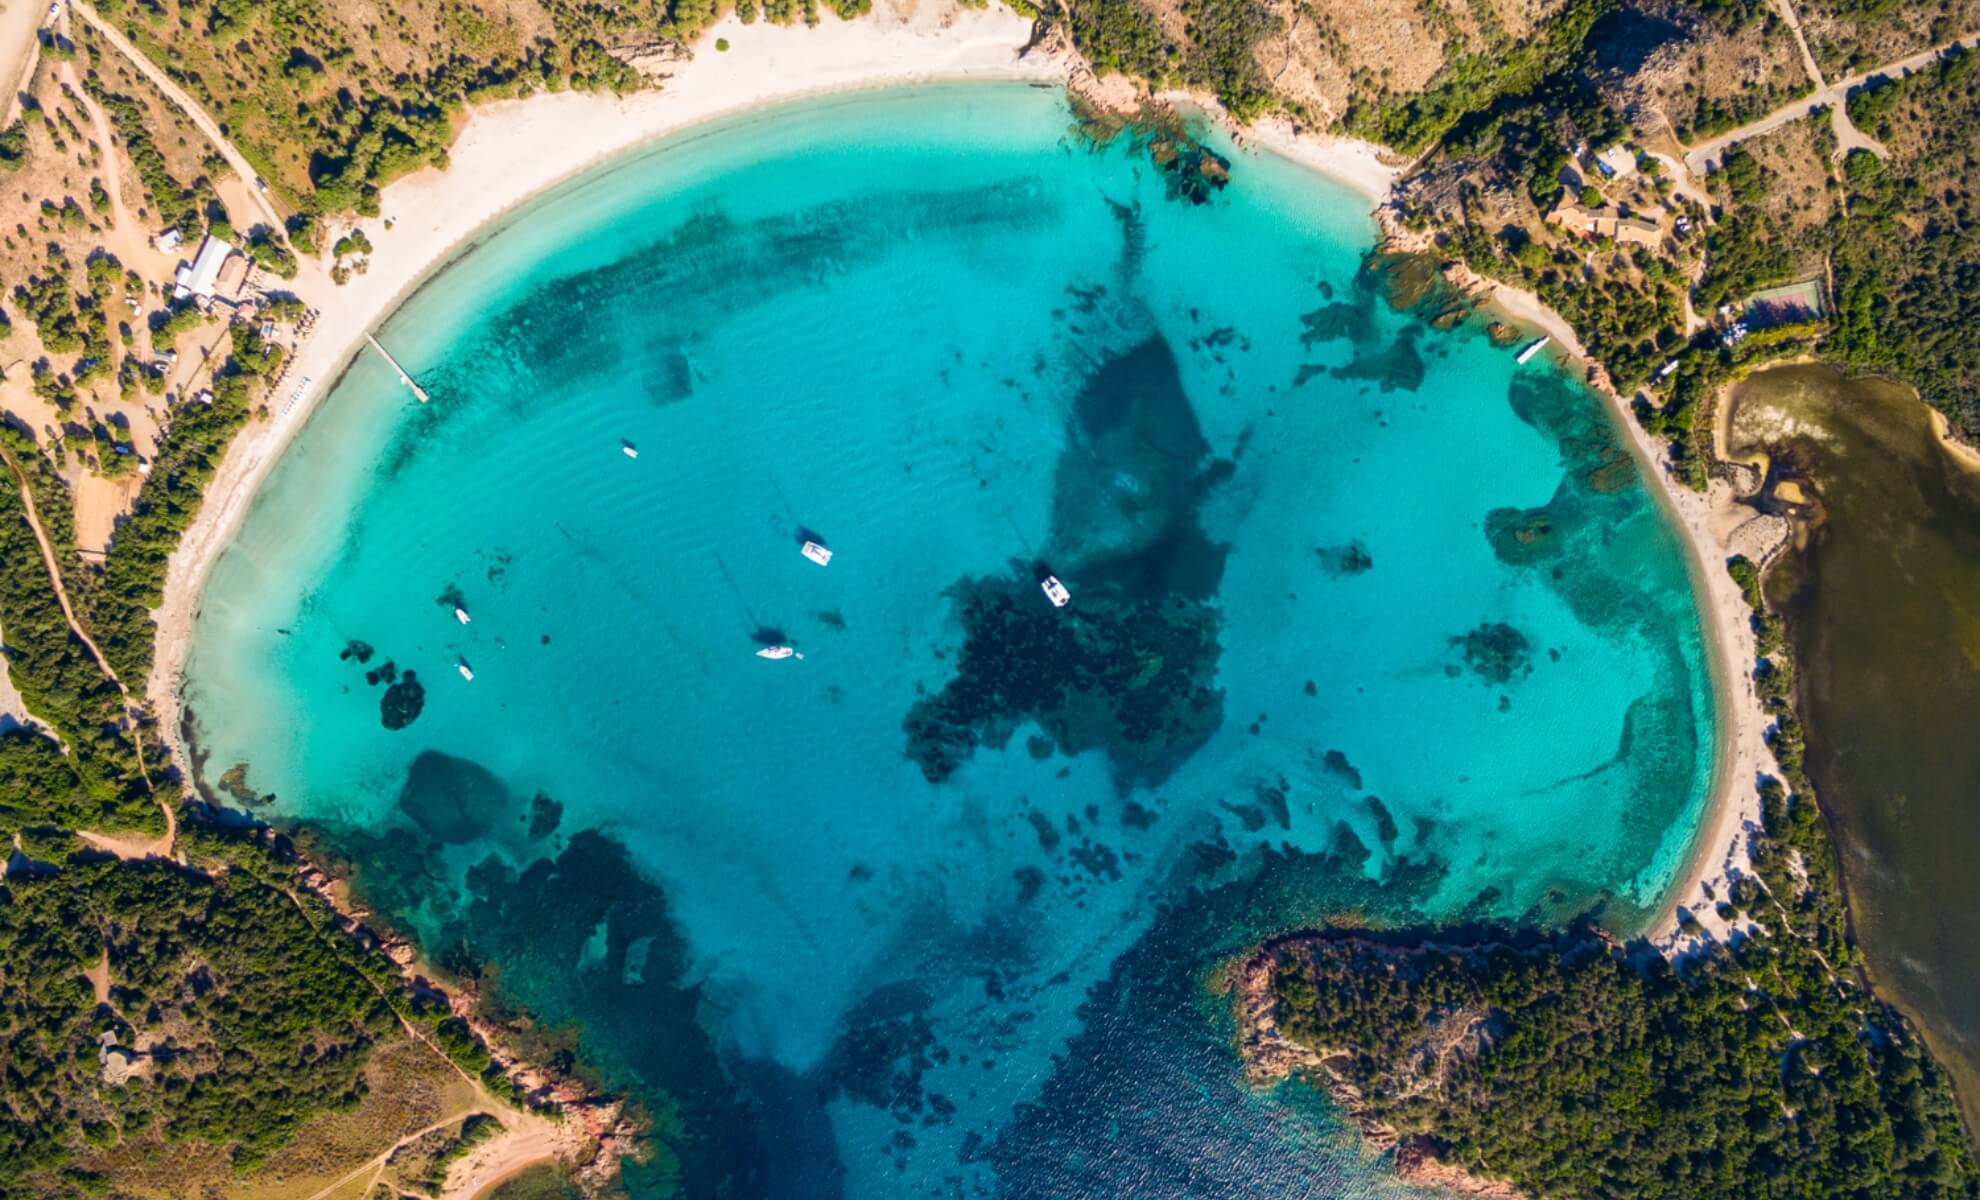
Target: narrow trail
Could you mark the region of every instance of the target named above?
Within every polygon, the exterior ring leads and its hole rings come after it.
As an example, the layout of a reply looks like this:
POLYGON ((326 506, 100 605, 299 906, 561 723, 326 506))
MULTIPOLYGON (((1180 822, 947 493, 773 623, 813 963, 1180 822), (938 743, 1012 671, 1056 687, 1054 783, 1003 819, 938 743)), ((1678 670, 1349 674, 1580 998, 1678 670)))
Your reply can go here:
POLYGON ((380 1173, 392 1155, 402 1148, 429 1134, 439 1131, 478 1112, 487 1111, 475 1105, 405 1136, 378 1155, 355 1168, 304 1200, 323 1200, 366 1171, 380 1173))
POLYGON ((0 127, 9 126, 20 116, 21 101, 38 63, 40 50, 39 32, 46 22, 44 10, 38 0, 13 0, 0 10, 0 78, 8 87, 4 109, 0 116, 0 127))
POLYGON ((1808 45, 1792 0, 1775 0, 1776 8, 1791 32, 1798 47, 1804 69, 1809 79, 1817 91, 1825 90, 1828 85, 1808 45))
MULTIPOLYGON (((72 634, 89 651, 105 678, 117 688, 122 698, 127 719, 132 721, 134 732, 131 742, 147 792, 156 792, 145 761, 142 738, 135 735, 137 708, 128 690, 76 616, 63 581, 58 558, 40 520, 32 491, 11 452, 0 450, 0 461, 4 461, 18 488, 27 522, 38 544, 54 595, 72 634)), ((165 851, 168 855, 176 839, 176 820, 169 804, 162 798, 159 803, 166 820, 165 851)), ((105 838, 106 844, 122 840, 105 838)))
POLYGON ((136 240, 141 244, 143 240, 125 205, 122 190, 122 172, 107 115, 85 89, 72 60, 61 64, 61 79, 71 88, 90 119, 94 137, 102 152, 101 168, 105 187, 110 199, 112 229, 136 240))
POLYGON ((69 0, 68 7, 127 59, 182 112, 218 150, 247 187, 249 195, 262 214, 273 235, 279 239, 284 236, 285 222, 266 194, 253 186, 258 174, 242 153, 226 135, 212 116, 161 69, 133 45, 125 35, 82 0, 69 0))
MULTIPOLYGON (((505 1137, 521 1138, 520 1148, 511 1147, 506 1157, 524 1165, 557 1155, 559 1142, 558 1126, 543 1116, 511 1105, 496 1097, 479 1077, 460 1066, 423 1032, 393 1007, 393 1014, 406 1034, 427 1048, 473 1088, 474 1103, 446 1120, 410 1135, 305 1200, 321 1200, 366 1171, 374 1171, 374 1183, 390 1155, 405 1144, 474 1113, 487 1113, 501 1122, 505 1137)), ((337 936, 339 931, 323 929, 308 906, 293 889, 281 889, 317 935, 337 936)), ((381 997, 389 1000, 384 989, 368 976, 353 969, 352 973, 381 997)), ((479 1187, 468 1187, 464 1194, 478 1194, 479 1187)))

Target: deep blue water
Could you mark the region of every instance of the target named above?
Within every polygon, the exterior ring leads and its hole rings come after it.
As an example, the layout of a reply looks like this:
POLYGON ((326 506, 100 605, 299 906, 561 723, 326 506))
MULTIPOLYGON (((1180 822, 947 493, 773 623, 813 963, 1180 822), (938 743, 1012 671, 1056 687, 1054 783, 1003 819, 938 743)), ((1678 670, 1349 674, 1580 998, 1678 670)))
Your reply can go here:
POLYGON ((565 187, 495 233, 405 306, 381 335, 434 396, 420 408, 375 358, 361 357, 275 471, 205 596, 187 682, 210 782, 238 763, 269 818, 304 822, 350 861, 366 894, 454 970, 478 970, 656 1112, 662 1134, 636 1190, 700 1195, 1387 1196, 1400 1189, 1315 1095, 1243 1087, 1215 968, 1266 933, 1324 919, 1557 918, 1593 907, 1627 927, 1679 870, 1710 781, 1710 688, 1682 555, 1594 398, 1542 360, 1519 368, 1470 322, 1446 332, 1388 304, 1363 201, 1285 162, 1246 156, 1211 204, 1178 201, 1144 153, 1082 143, 1057 92, 1002 84, 876 93, 771 111, 669 141, 565 187), (1034 582, 1041 565, 1065 579, 1074 601, 1055 611, 1034 582), (836 552, 824 569, 797 553, 806 531, 836 552), (758 659, 764 642, 791 643, 803 659, 758 659))

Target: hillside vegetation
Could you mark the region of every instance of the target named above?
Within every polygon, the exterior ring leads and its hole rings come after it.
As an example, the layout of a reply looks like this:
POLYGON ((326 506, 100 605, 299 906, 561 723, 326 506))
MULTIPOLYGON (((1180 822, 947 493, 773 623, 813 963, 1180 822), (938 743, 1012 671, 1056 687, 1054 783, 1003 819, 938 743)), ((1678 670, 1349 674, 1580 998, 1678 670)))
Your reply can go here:
MULTIPOLYGON (((479 1100, 475 1082, 510 1097, 514 1089, 467 1026, 429 992, 414 993, 375 945, 352 935, 305 885, 293 853, 271 834, 210 826, 160 766, 164 756, 146 715, 132 711, 65 616, 24 495, 49 541, 57 572, 72 559, 70 495, 47 455, 24 430, 0 426, 0 627, 6 630, 6 668, 34 723, 0 732, 0 833, 12 852, 0 893, 0 1198, 21 1200, 118 1194, 182 1195, 229 1186, 244 1173, 321 1182, 390 1146, 412 1114, 479 1100), (122 858, 98 847, 107 837, 161 843, 175 813, 174 859, 122 858)), ((98 583, 78 577, 77 618, 117 668, 141 680, 153 650, 148 600, 221 452, 250 411, 264 358, 248 338, 215 380, 213 404, 189 404, 175 421, 98 583)))
MULTIPOLYGON (((648 85, 634 59, 668 57, 731 6, 718 0, 637 0, 598 5, 571 0, 420 0, 380 7, 329 0, 183 2, 179 0, 100 0, 98 9, 216 116, 271 187, 297 214, 375 213, 379 188, 426 164, 444 166, 463 107, 474 102, 570 89, 627 92, 648 85)), ((817 19, 816 0, 765 0, 761 15, 771 20, 817 19)), ((865 11, 871 0, 838 0, 845 16, 865 11)), ((744 0, 743 12, 756 16, 755 0, 744 0)))
POLYGON ((1786 779, 1761 787, 1763 827, 1752 843, 1754 872, 1720 902, 1721 911, 1766 931, 1674 966, 1646 945, 1621 946, 1586 929, 1553 934, 1507 929, 1299 935, 1269 946, 1270 1010, 1279 1034, 1310 1051, 1337 1092, 1351 1091, 1366 1121, 1427 1139, 1437 1157, 1481 1177, 1508 1180, 1526 1196, 1704 1200, 1762 1197, 1851 1200, 1950 1200, 1980 1196, 1980 1173, 1949 1081, 1907 1023, 1866 989, 1848 935, 1836 858, 1800 763, 1800 729, 1790 702, 1794 667, 1776 616, 1763 609, 1754 564, 1736 558, 1730 568, 1753 606, 1763 658, 1754 673, 1757 689, 1778 720, 1775 745, 1786 779))

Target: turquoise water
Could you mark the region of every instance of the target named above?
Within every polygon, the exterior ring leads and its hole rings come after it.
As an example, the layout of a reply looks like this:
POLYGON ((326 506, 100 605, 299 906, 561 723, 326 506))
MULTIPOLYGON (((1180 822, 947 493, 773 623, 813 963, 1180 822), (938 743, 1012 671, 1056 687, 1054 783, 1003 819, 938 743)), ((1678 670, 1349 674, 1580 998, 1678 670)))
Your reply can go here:
POLYGON ((1710 780, 1712 698, 1681 552, 1592 397, 1540 361, 1520 368, 1472 325, 1442 333, 1381 299, 1365 202, 1285 162, 1239 156, 1232 186, 1201 207, 1173 198, 1145 154, 1084 146, 1057 91, 1001 84, 875 93, 768 112, 667 142, 566 187, 487 238, 394 316, 380 335, 434 396, 418 407, 374 355, 360 358, 275 471, 205 594, 186 683, 210 783, 237 763, 271 819, 305 821, 350 860, 371 903, 420 931, 434 956, 577 1037, 583 1058, 661 1113, 665 1135, 637 1187, 695 1194, 1380 1196, 1397 1187, 1314 1096, 1244 1089, 1210 977, 1221 958, 1272 931, 1338 914, 1379 921, 1568 915, 1595 907, 1623 927, 1655 904, 1681 864, 1710 780), (1054 611, 1033 580, 1041 566, 1063 577, 1074 600, 1054 611), (822 570, 797 553, 805 530, 836 552, 822 570), (767 642, 793 644, 803 659, 756 658, 767 642))

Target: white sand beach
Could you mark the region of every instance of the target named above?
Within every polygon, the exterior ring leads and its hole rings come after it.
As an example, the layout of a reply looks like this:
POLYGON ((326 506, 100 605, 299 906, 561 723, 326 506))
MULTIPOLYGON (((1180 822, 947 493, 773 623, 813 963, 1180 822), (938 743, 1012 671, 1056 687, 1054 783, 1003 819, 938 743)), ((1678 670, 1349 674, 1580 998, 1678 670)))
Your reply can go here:
MULTIPOLYGON (((1760 703, 1750 669, 1759 656, 1746 599, 1723 565, 1728 557, 1730 486, 1718 480, 1702 495, 1673 478, 1666 449, 1642 429, 1625 400, 1603 378, 1597 388, 1608 400, 1616 423, 1665 510, 1681 532, 1694 580, 1694 593, 1707 629, 1707 647, 1718 705, 1718 743, 1712 791, 1694 837, 1686 867, 1670 889, 1659 918, 1644 934, 1668 953, 1681 953, 1700 940, 1679 930, 1680 911, 1689 912, 1712 940, 1725 941, 1732 931, 1716 911, 1717 900, 1726 898, 1733 880, 1752 873, 1749 839, 1761 820, 1757 779, 1781 773, 1765 737, 1772 723, 1760 703)), ((1488 307, 1510 321, 1539 329, 1554 340, 1550 355, 1585 370, 1591 361, 1571 326, 1531 292, 1484 280, 1461 268, 1453 274, 1460 286, 1480 289, 1488 307)))
MULTIPOLYGON (((731 14, 706 33, 691 60, 672 65, 661 89, 624 98, 566 93, 492 103, 473 110, 443 172, 429 169, 394 183, 382 193, 381 216, 357 222, 375 246, 367 271, 337 286, 323 262, 306 262, 291 289, 320 315, 281 386, 266 399, 271 417, 250 424, 226 455, 202 509, 170 562, 149 700, 176 733, 181 673, 206 576, 242 521, 260 482, 374 328, 484 227, 538 194, 626 150, 700 123, 762 106, 843 91, 936 81, 1005 80, 1090 84, 1093 76, 1076 55, 1061 47, 1028 47, 1033 24, 1004 8, 969 9, 918 0, 883 0, 873 15, 850 23, 827 17, 816 29, 742 24, 731 14)), ((1755 654, 1744 601, 1722 568, 1723 542, 1714 535, 1708 502, 1670 479, 1659 451, 1611 394, 1629 441, 1686 538, 1700 584, 1722 707, 1720 763, 1710 809, 1702 821, 1687 870, 1654 934, 1662 945, 1675 943, 1677 904, 1690 906, 1714 936, 1724 936, 1700 886, 1718 889, 1747 862, 1741 830, 1756 819, 1755 774, 1773 768, 1746 665, 1755 654)), ((1269 119, 1235 133, 1243 153, 1273 152, 1349 187, 1376 208, 1385 202, 1399 170, 1372 144, 1296 130, 1284 119, 1269 119)), ((1509 318, 1540 327, 1577 361, 1586 361, 1570 326, 1530 294, 1495 286, 1491 302, 1509 318)), ((1223 121, 1220 106, 1203 96, 1172 92, 1161 99, 1188 102, 1223 121)))
MULTIPOLYGON (((245 429, 223 460, 197 521, 188 529, 169 566, 156 661, 147 696, 176 733, 179 683, 202 588, 213 564, 237 530, 262 479, 375 327, 483 228, 524 202, 620 153, 703 122, 759 107, 844 91, 937 81, 1006 80, 1064 83, 1086 70, 1073 54, 1041 46, 1026 54, 1033 23, 1002 7, 970 9, 918 0, 882 0, 871 16, 849 22, 828 17, 816 28, 744 25, 731 13, 705 33, 691 60, 672 65, 661 89, 623 98, 562 92, 474 108, 443 172, 429 168, 390 185, 381 196, 381 216, 357 222, 375 247, 367 270, 339 287, 322 261, 306 261, 290 288, 319 314, 316 327, 267 404, 272 416, 245 429)), ((1370 146, 1341 139, 1302 139, 1285 126, 1254 132, 1263 143, 1379 202, 1394 176, 1370 146)))

